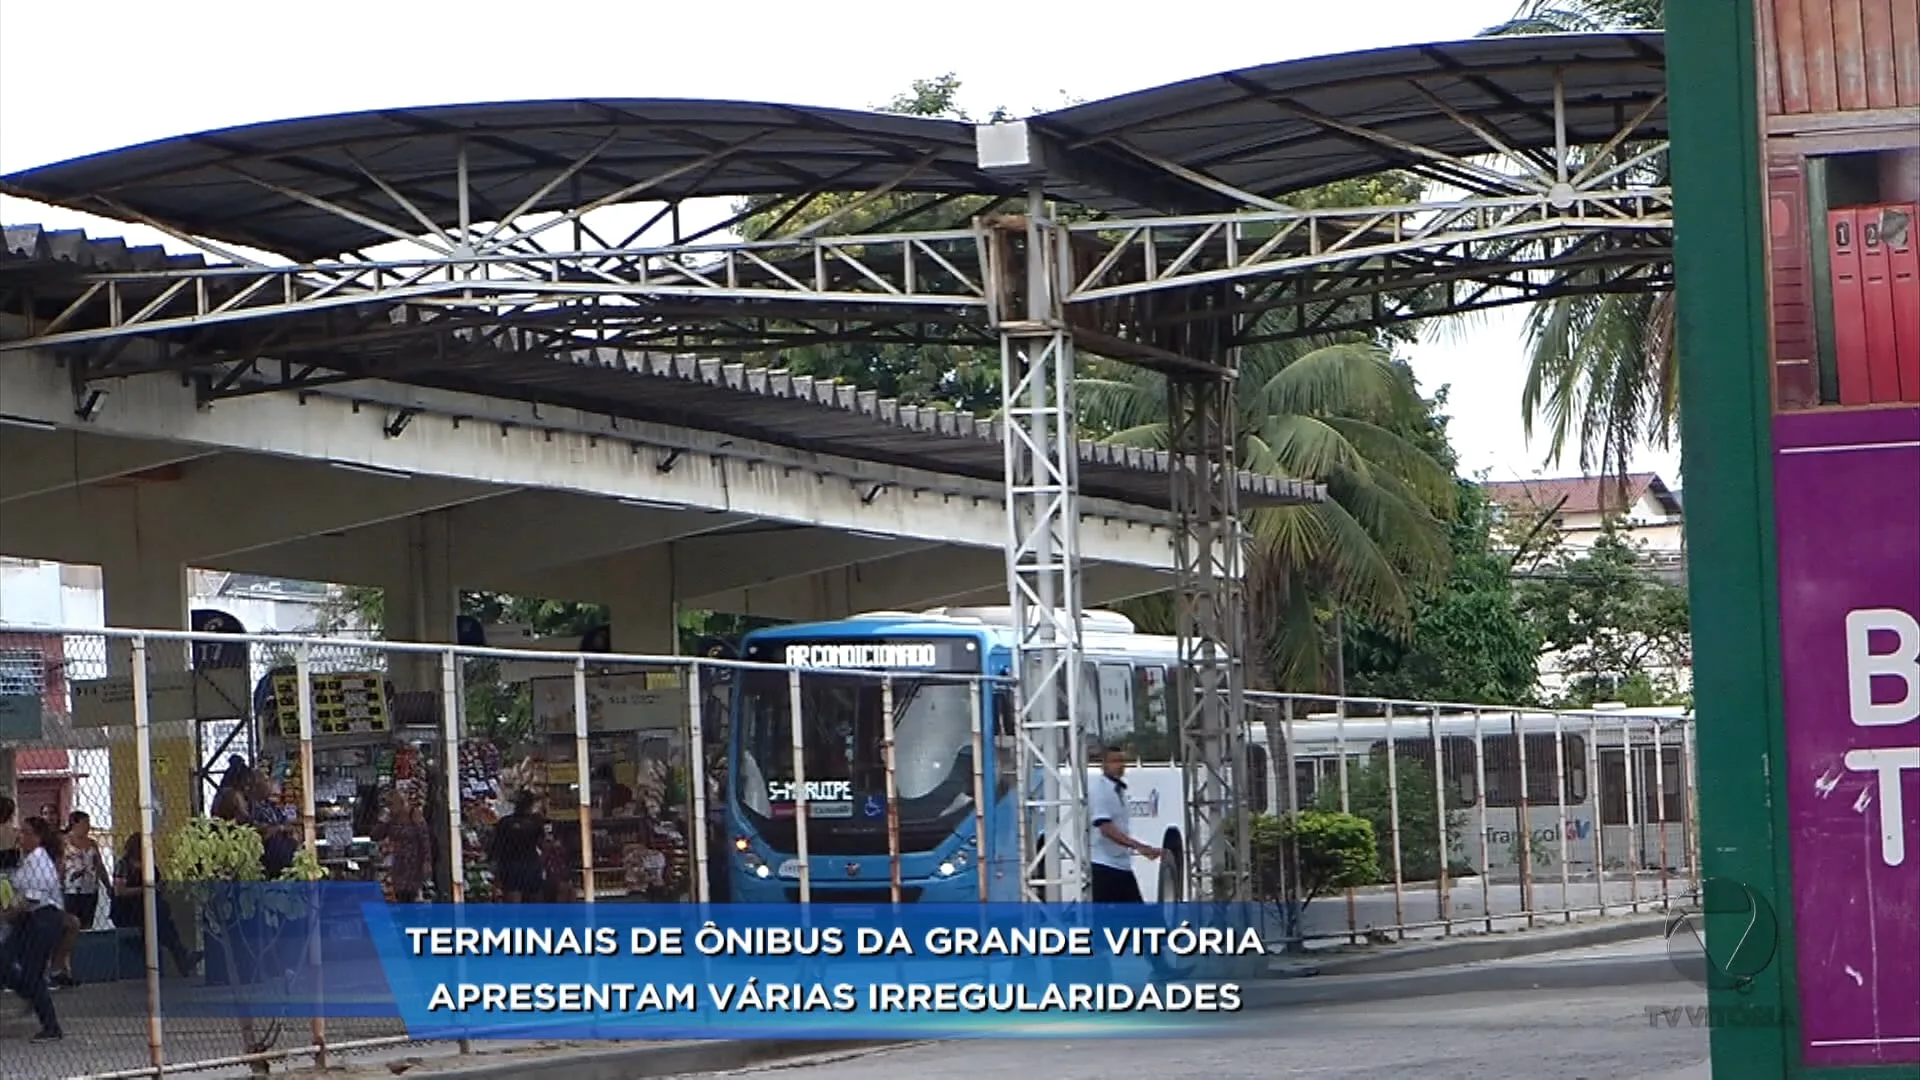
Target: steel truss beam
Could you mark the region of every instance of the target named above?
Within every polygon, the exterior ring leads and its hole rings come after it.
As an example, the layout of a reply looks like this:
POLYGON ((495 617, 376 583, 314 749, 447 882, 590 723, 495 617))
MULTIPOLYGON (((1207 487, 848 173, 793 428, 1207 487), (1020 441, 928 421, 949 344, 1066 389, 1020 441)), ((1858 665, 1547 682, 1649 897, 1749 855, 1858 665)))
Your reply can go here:
MULTIPOLYGON (((633 324, 680 337, 690 346, 753 347, 727 323, 857 315, 906 327, 941 311, 947 320, 978 324, 988 304, 979 235, 973 230, 942 231, 626 249, 277 266, 231 265, 81 275, 58 307, 26 311, 28 333, 0 348, 79 345, 130 337, 215 331, 245 323, 298 319, 363 308, 408 309, 417 325, 454 312, 506 323, 530 319, 595 332, 633 324)), ((1670 201, 1664 188, 1585 194, 1563 209, 1545 195, 1384 208, 1308 210, 1086 223, 1064 226, 1075 256, 1062 301, 1077 324, 1116 303, 1228 285, 1248 292, 1247 303, 1257 307, 1299 308, 1301 294, 1259 290, 1297 275, 1365 275, 1375 282, 1365 293, 1414 292, 1436 281, 1555 265, 1583 242, 1662 262, 1671 232, 1670 201)))
POLYGON ((1174 455, 1173 500, 1175 513, 1176 615, 1180 668, 1175 685, 1185 792, 1188 897, 1205 902, 1244 902, 1251 898, 1248 806, 1240 796, 1248 767, 1244 705, 1244 541, 1237 501, 1237 415, 1233 357, 1214 378, 1178 377, 1169 378, 1170 449, 1174 455))
POLYGON ((1028 900, 1078 901, 1088 879, 1087 756, 1081 650, 1082 607, 1078 536, 1077 435, 1073 409, 1074 345, 1061 304, 1059 257, 1065 248, 1058 224, 1048 219, 1044 196, 1037 190, 1031 194, 1026 218, 1000 221, 986 236, 988 276, 994 283, 992 317, 1001 337, 1009 601, 1017 633, 1016 662, 1020 677, 1016 698, 1019 775, 1025 778, 1021 803, 1022 892, 1028 900))

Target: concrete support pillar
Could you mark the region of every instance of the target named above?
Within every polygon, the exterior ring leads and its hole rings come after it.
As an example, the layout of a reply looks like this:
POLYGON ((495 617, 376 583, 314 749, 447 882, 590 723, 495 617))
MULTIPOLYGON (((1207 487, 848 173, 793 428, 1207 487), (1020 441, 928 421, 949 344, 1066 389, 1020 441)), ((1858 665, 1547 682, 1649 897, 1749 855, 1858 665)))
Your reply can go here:
MULTIPOLYGON (((129 491, 124 506, 126 520, 109 533, 102 563, 105 621, 108 627, 164 630, 188 628, 190 596, 188 568, 177 548, 142 528, 138 491, 129 491)), ((152 739, 157 841, 190 818, 194 811, 198 747, 193 722, 154 716, 152 739)), ((138 767, 131 710, 122 721, 109 729, 108 762, 111 785, 112 827, 116 843, 139 828, 138 767)), ((155 673, 183 670, 190 664, 190 649, 179 641, 148 641, 148 671, 155 673)), ((106 658, 110 675, 123 676, 131 673, 130 641, 110 638, 106 658)))
POLYGON ((670 546, 628 554, 613 563, 613 572, 601 587, 600 594, 609 610, 614 650, 623 654, 678 655, 677 606, 670 546))
MULTIPOLYGON (((397 641, 448 643, 455 642, 459 609, 459 584, 452 576, 453 541, 450 512, 438 510, 406 519, 401 550, 390 560, 395 572, 375 584, 383 590, 387 639, 397 641)), ((389 670, 398 690, 439 691, 440 683, 439 663, 435 657, 420 654, 392 657, 389 670)))

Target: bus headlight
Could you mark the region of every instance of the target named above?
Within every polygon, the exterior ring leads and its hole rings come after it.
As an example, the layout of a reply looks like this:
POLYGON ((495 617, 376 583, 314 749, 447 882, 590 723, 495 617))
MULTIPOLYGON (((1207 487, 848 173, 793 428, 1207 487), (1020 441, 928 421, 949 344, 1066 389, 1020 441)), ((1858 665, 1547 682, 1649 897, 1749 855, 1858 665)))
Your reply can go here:
POLYGON ((760 857, 743 846, 747 842, 743 839, 736 842, 736 847, 740 852, 741 860, 744 866, 757 877, 765 879, 771 876, 772 870, 760 857))
POLYGON ((937 870, 938 874, 943 877, 949 877, 956 874, 967 865, 969 860, 967 852, 964 848, 956 851, 940 864, 937 870))
POLYGON ((941 863, 938 868, 938 872, 941 876, 945 877, 954 875, 957 871, 955 863, 951 861, 941 863))

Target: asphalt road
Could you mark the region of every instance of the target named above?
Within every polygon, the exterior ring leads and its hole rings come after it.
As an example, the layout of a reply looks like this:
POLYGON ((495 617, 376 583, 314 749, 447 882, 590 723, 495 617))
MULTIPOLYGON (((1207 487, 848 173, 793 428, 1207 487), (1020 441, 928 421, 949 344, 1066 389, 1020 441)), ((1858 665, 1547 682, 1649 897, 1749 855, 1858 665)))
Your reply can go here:
POLYGON ((1130 1040, 1055 1042, 988 1041, 927 1044, 789 1063, 727 1075, 785 1080, 978 1080, 984 1077, 1044 1077, 1048 1080, 1279 1080, 1542 1080, 1707 1080, 1707 1029, 1687 1023, 1649 1022, 1649 1009, 1703 1005, 1704 994, 1659 988, 1632 988, 1565 995, 1493 994, 1294 1009, 1249 1014, 1246 1037, 1206 1040, 1130 1040))

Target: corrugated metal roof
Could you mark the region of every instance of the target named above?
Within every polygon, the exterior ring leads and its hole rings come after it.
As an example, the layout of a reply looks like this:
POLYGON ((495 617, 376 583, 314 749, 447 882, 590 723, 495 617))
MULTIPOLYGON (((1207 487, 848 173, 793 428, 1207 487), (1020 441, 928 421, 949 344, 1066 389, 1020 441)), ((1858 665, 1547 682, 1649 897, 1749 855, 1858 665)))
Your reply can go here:
MULTIPOLYGON (((31 169, 0 178, 0 192, 129 221, 145 216, 187 233, 309 261, 378 245, 392 237, 307 201, 315 198, 411 228, 413 223, 366 174, 375 173, 437 222, 457 220, 456 143, 465 141, 473 190, 472 221, 488 221, 513 209, 579 158, 600 147, 592 163, 533 202, 533 213, 582 206, 616 194, 630 200, 869 190, 896 180, 905 166, 926 163, 895 191, 1012 193, 1020 183, 978 169, 972 126, 949 120, 768 104, 679 100, 597 99, 438 106, 287 120, 172 138, 31 169), (637 192, 632 185, 673 169, 681 171, 637 192), (727 145, 739 147, 722 162, 700 163, 727 145)), ((1317 114, 1452 154, 1484 155, 1487 144, 1414 88, 1416 84, 1472 120, 1486 122, 1517 149, 1553 146, 1553 71, 1564 74, 1574 142, 1599 142, 1664 89, 1664 53, 1659 33, 1484 38, 1315 57, 1214 75, 1039 115, 1033 124, 1056 139, 1048 190, 1102 210, 1188 213, 1238 209, 1235 200, 1156 165, 1139 152, 1267 196, 1415 164, 1415 155, 1316 122, 1317 114)), ((1644 134, 1664 134, 1664 111, 1656 109, 1644 134)))
MULTIPOLYGON (((1138 160, 1135 150, 1196 170, 1252 193, 1271 196, 1417 164, 1419 156, 1321 123, 1316 115, 1450 155, 1486 155, 1491 148, 1483 138, 1435 105, 1434 100, 1487 127, 1515 151, 1554 147, 1554 75, 1563 78, 1572 145, 1603 143, 1628 119, 1665 92, 1664 45, 1659 32, 1487 37, 1442 44, 1413 45, 1302 59, 1212 75, 1044 114, 1034 121, 1079 154, 1138 160)), ((1641 129, 1644 138, 1665 137, 1664 107, 1655 109, 1641 129)))
MULTIPOLYGON (((998 424, 969 415, 907 405, 871 392, 778 369, 680 355, 613 349, 586 349, 558 355, 514 350, 505 334, 497 347, 467 355, 436 369, 400 369, 387 381, 565 407, 600 415, 682 426, 847 458, 991 480, 1004 476, 1003 438, 998 424)), ((55 300, 60 275, 77 270, 123 271, 167 256, 157 248, 130 248, 120 240, 92 240, 75 231, 51 232, 35 226, 7 226, 0 256, 0 274, 37 272, 55 300)), ((1171 501, 1170 459, 1168 454, 1082 440, 1079 447, 1081 493, 1091 497, 1167 510, 1171 501)), ((1321 501, 1325 491, 1319 485, 1243 472, 1239 484, 1245 506, 1321 501)), ((345 371, 350 357, 335 356, 326 366, 345 371)), ((327 391, 352 396, 349 384, 327 391)))
POLYGON ((977 170, 972 126, 948 120, 767 104, 681 100, 601 99, 434 106, 286 120, 171 138, 31 169, 0 178, 0 192, 124 220, 137 220, 130 210, 187 233, 309 261, 378 245, 394 237, 287 193, 298 192, 377 220, 416 225, 367 175, 375 174, 438 223, 458 221, 457 145, 466 146, 472 221, 491 222, 515 209, 573 163, 592 154, 591 162, 535 200, 525 213, 556 211, 619 195, 641 180, 680 170, 618 201, 794 194, 816 189, 866 190, 891 182, 922 159, 926 164, 895 189, 906 192, 994 192, 1012 189, 977 170), (721 160, 700 164, 726 147, 737 147, 721 160))

